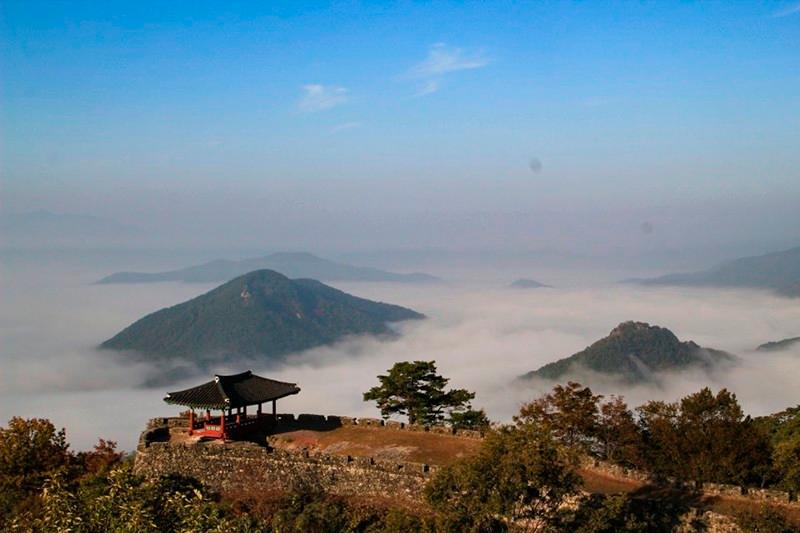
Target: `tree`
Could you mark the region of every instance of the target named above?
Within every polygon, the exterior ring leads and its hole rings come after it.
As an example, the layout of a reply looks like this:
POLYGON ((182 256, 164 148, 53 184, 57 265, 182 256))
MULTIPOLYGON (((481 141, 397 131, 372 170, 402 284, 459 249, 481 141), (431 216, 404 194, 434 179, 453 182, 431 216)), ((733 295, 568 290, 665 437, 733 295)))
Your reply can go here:
POLYGON ((784 440, 775 446, 774 455, 773 454, 775 468, 779 479, 779 483, 781 487, 796 494, 800 492, 800 434, 788 439, 784 440))
POLYGON ((383 417, 387 418, 393 414, 407 415, 410 424, 438 425, 444 422, 447 414, 452 412, 461 413, 471 409, 470 402, 476 395, 464 389, 456 389, 444 390, 449 380, 436 373, 435 361, 396 362, 386 375, 378 375, 380 385, 372 388, 362 395, 364 401, 376 401, 383 417))
POLYGON ((484 410, 483 409, 477 410, 470 408, 462 411, 453 410, 450 414, 450 422, 453 428, 457 429, 480 430, 484 430, 488 429, 491 423, 484 410))
POLYGON ((598 430, 598 406, 602 396, 593 394, 590 388, 575 382, 569 382, 566 386, 560 385, 555 386, 552 392, 523 406, 514 420, 518 423, 535 425, 541 430, 550 432, 556 440, 568 446, 574 446, 579 445, 588 450, 596 438, 598 430))
POLYGON ((28 419, 13 417, 6 428, 0 428, 0 516, 10 511, 23 500, 39 492, 47 479, 60 469, 68 466, 72 457, 69 452, 64 429, 57 431, 52 423, 45 419, 28 419))
POLYGON ((638 409, 643 436, 646 461, 649 469, 658 475, 674 477, 699 483, 707 482, 753 484, 764 484, 770 462, 770 446, 766 436, 756 425, 750 417, 745 417, 735 395, 723 388, 715 395, 707 387, 698 392, 687 396, 676 403, 650 402, 638 409))
POLYGON ((635 418, 621 397, 611 396, 610 400, 601 404, 597 427, 597 431, 600 457, 609 461, 627 466, 636 468, 642 466, 641 447, 642 443, 641 434, 635 418))
POLYGON ((557 519, 559 511, 568 498, 577 494, 580 479, 575 470, 576 459, 546 433, 538 431, 530 425, 504 427, 490 432, 476 455, 459 461, 439 471, 425 487, 426 498, 433 508, 444 515, 447 531, 506 531, 511 521, 530 531, 542 531, 557 519))

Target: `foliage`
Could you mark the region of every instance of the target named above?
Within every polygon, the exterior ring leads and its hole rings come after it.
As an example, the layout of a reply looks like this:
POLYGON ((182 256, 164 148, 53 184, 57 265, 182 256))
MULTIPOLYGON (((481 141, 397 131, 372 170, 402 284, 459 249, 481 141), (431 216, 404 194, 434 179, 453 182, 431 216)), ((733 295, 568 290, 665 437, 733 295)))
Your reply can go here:
POLYGON ((757 511, 747 511, 739 513, 736 517, 737 524, 745 531, 752 533, 791 533, 796 531, 784 512, 774 506, 764 505, 757 511))
POLYGON ((463 389, 444 390, 449 380, 437 373, 434 361, 396 362, 386 375, 378 375, 380 385, 372 388, 362 395, 364 401, 375 401, 385 419, 393 414, 407 415, 409 422, 413 424, 436 425, 444 422, 448 411, 457 413, 456 418, 458 422, 482 423, 480 415, 472 413, 465 416, 471 409, 469 402, 474 398, 475 394, 463 389))
POLYGON ((779 481, 779 485, 786 490, 794 492, 795 494, 800 493, 800 434, 789 439, 782 441, 774 447, 773 459, 775 468, 779 481))
POLYGON ((535 425, 539 430, 548 432, 557 440, 568 446, 574 446, 578 445, 589 448, 598 431, 598 402, 603 397, 593 394, 589 387, 584 387, 575 382, 570 382, 565 386, 557 385, 552 392, 521 407, 520 412, 515 418, 515 422, 535 425))
POLYGON ((454 429, 485 430, 489 428, 491 423, 484 410, 483 409, 477 410, 470 408, 462 411, 458 411, 454 410, 450 413, 450 417, 449 421, 454 429))
POLYGON ((663 477, 668 476, 700 483, 706 482, 749 484, 763 484, 765 479, 769 475, 770 447, 766 438, 749 417, 745 417, 734 394, 722 388, 715 396, 707 387, 683 398, 677 403, 649 402, 638 409, 644 444, 645 463, 650 471, 663 477))
POLYGON ((219 363, 220 359, 234 356, 263 356, 277 358, 290 353, 329 343, 346 335, 365 334, 391 334, 387 322, 423 318, 420 314, 403 307, 361 299, 310 279, 291 280, 279 273, 269 270, 257 270, 228 282, 194 299, 147 315, 102 344, 102 348, 137 351, 153 361, 190 357, 198 363, 219 363), (197 361, 199 353, 206 359, 197 361))
POLYGON ((442 513, 444 518, 444 529, 458 531, 506 531, 510 521, 528 524, 532 530, 553 522, 557 517, 560 506, 571 496, 576 494, 581 479, 574 471, 575 462, 573 457, 546 434, 527 424, 492 430, 485 439, 477 455, 459 461, 439 471, 425 488, 426 498, 433 508, 442 513))
POLYGON ((597 435, 598 453, 603 459, 629 467, 641 467, 643 463, 642 458, 642 437, 636 419, 622 398, 615 396, 611 396, 610 400, 601 404, 597 427, 597 435))
POLYGON ((129 464, 121 464, 111 469, 106 475, 105 490, 99 493, 92 491, 87 493, 73 483, 58 475, 47 481, 41 494, 42 506, 39 513, 18 517, 12 525, 11 530, 31 532, 72 531, 87 533, 101 533, 109 531, 138 533, 157 532, 243 532, 264 530, 264 525, 249 516, 234 516, 208 498, 201 488, 190 480, 173 477, 151 482, 133 474, 129 464))
POLYGON ((15 417, 9 421, 7 428, 0 427, 0 517, 8 514, 15 508, 39 492, 47 478, 70 465, 71 459, 64 429, 57 431, 52 423, 45 419, 26 419, 15 417))
POLYGON ((558 441, 568 446, 578 447, 583 451, 592 453, 601 458, 630 466, 641 466, 641 436, 633 414, 621 398, 614 396, 607 402, 602 402, 603 396, 593 394, 590 388, 575 382, 569 382, 566 386, 557 384, 551 392, 523 406, 515 420, 536 425, 540 430, 549 432, 558 441))

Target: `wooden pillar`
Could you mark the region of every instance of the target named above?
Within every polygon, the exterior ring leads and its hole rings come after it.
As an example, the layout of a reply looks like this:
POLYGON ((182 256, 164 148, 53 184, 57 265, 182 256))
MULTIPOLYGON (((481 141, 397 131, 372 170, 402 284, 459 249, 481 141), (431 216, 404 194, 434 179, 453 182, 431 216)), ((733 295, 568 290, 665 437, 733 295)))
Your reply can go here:
POLYGON ((241 407, 237 407, 236 417, 235 422, 237 426, 240 424, 241 407))
POLYGON ((262 403, 259 403, 257 409, 257 416, 260 418, 262 414, 262 403))
POLYGON ((189 426, 188 433, 190 436, 193 435, 194 431, 194 411, 190 409, 188 419, 189 417, 189 426))
POLYGON ((223 408, 222 413, 220 419, 220 430, 223 442, 226 438, 225 421, 225 411, 223 408))
POLYGON ((207 409, 205 413, 205 420, 206 422, 210 421, 211 418, 211 414, 210 409, 207 409))
POLYGON ((277 419, 277 413, 276 404, 276 400, 272 400, 272 411, 273 419, 277 419))

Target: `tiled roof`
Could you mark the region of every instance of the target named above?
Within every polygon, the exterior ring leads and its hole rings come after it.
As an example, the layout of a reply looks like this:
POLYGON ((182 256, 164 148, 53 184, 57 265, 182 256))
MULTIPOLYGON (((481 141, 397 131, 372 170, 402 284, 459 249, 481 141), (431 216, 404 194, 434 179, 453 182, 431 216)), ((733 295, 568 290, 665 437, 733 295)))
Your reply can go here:
POLYGON ((228 376, 216 375, 214 380, 189 389, 168 393, 164 399, 166 403, 181 405, 196 408, 213 409, 234 408, 263 403, 299 393, 300 389, 296 384, 283 382, 257 376, 250 371, 228 376))

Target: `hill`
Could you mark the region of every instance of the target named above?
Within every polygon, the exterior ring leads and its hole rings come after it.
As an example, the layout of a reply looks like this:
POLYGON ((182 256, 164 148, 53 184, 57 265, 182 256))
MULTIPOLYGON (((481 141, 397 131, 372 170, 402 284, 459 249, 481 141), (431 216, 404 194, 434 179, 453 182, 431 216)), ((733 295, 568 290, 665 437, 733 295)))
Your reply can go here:
POLYGON ((547 285, 531 279, 519 279, 513 282, 508 286, 511 288, 521 289, 544 288, 551 288, 551 286, 547 285))
POLYGON ((800 297, 800 246, 788 250, 757 256, 747 257, 729 261, 709 270, 699 272, 671 274, 655 278, 634 280, 630 281, 647 285, 700 286, 711 287, 733 287, 767 289, 785 296, 800 297))
POLYGON ((223 282, 252 271, 263 269, 275 270, 291 278, 308 278, 329 281, 409 282, 414 283, 442 281, 435 277, 422 273, 399 274, 374 268, 353 266, 324 259, 309 253, 276 253, 261 257, 237 261, 229 260, 218 260, 177 270, 153 273, 131 272, 117 272, 99 280, 97 284, 159 282, 164 281, 179 281, 189 283, 223 282))
POLYGON ((800 337, 792 337, 794 338, 789 338, 778 341, 774 341, 765 343, 757 347, 757 351, 777 351, 787 349, 795 345, 800 346, 800 337))
POLYGON ((160 361, 188 359, 194 363, 211 364, 242 357, 275 360, 287 354, 330 343, 348 335, 368 334, 379 335, 391 333, 388 322, 425 318, 421 314, 403 307, 358 298, 311 279, 291 280, 280 273, 269 270, 258 270, 237 278, 191 300, 147 315, 102 344, 100 348, 138 352, 145 360, 160 361))
POLYGON ((692 341, 682 342, 668 329, 639 322, 630 321, 620 324, 606 337, 596 342, 582 351, 571 356, 543 366, 537 370, 524 374, 523 378, 537 377, 550 380, 557 380, 581 369, 587 369, 594 372, 617 376, 630 383, 651 381, 653 372, 683 369, 693 367, 710 368, 717 363, 736 359, 730 354, 717 350, 702 348, 692 341))

